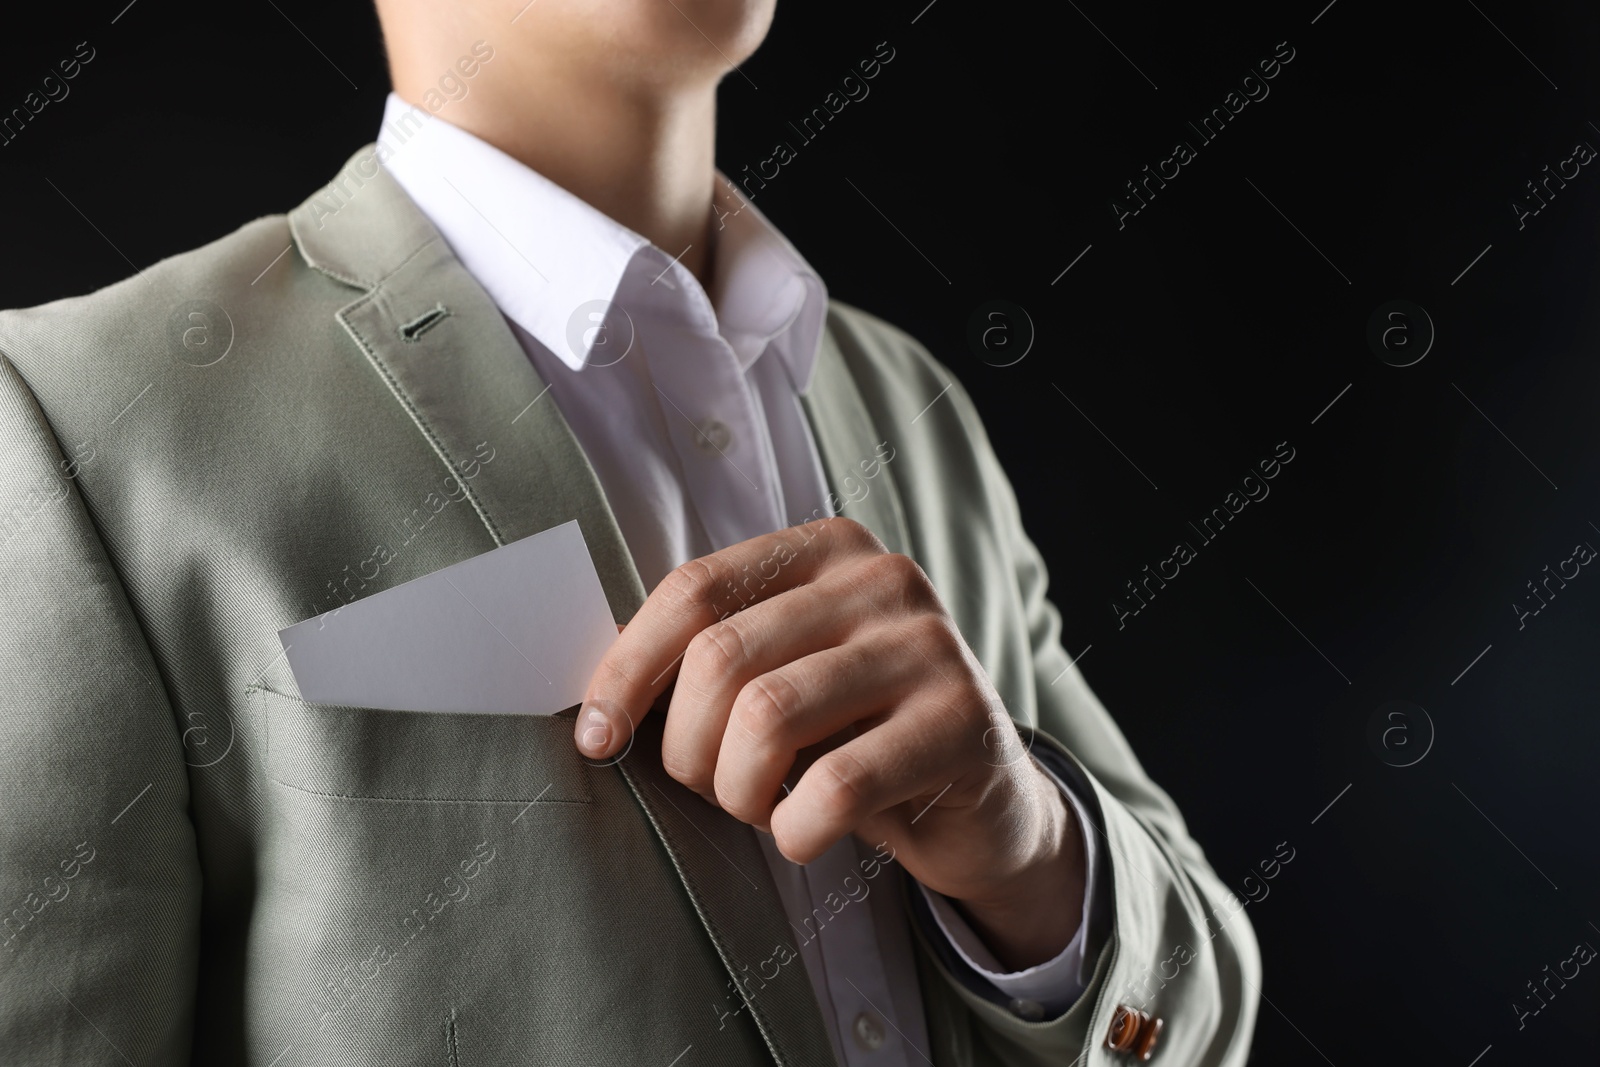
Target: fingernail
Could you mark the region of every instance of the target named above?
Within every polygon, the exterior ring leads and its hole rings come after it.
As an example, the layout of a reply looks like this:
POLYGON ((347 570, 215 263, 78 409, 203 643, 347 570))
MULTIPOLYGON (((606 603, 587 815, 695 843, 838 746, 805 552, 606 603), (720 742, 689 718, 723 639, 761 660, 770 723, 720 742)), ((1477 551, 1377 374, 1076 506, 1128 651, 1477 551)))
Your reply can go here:
POLYGON ((611 736, 611 727, 608 719, 599 709, 588 704, 581 712, 579 718, 582 723, 581 734, 581 746, 590 756, 603 757, 610 746, 611 736))

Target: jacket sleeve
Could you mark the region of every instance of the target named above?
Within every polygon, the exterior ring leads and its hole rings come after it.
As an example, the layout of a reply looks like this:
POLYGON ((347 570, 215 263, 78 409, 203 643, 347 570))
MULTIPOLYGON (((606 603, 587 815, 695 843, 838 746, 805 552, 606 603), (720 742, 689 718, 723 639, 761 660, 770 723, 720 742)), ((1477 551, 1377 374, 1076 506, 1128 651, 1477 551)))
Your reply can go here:
POLYGON ((1026 621, 1027 666, 1009 707, 1032 759, 1089 806, 1096 825, 1086 829, 1101 845, 1102 875, 1084 963, 1086 989, 1068 1011, 1056 1018, 1031 1022, 971 978, 965 967, 918 931, 925 985, 943 985, 935 1001, 954 995, 969 1015, 947 1038, 958 1060, 982 1067, 1066 1067, 1137 1062, 1137 1057, 1107 1050, 1105 1038, 1120 1004, 1162 1019, 1154 1057, 1157 1062, 1198 1067, 1245 1064, 1255 1021, 1261 976, 1259 949, 1242 903, 1213 872, 1171 798, 1149 778, 1123 736, 1061 644, 1061 614, 1046 596, 1048 576, 1043 558, 1024 530, 1015 494, 963 389, 953 382, 954 399, 975 451, 1015 596, 1026 621))
POLYGON ((93 449, 114 447, 116 428, 101 434, 107 442, 75 442, 68 461, 36 400, 13 365, 0 355, 0 789, 0 1049, 11 1065, 172 1065, 188 1063, 193 1021, 201 884, 183 746, 162 682, 118 576, 84 507, 78 479, 91 470, 93 449))

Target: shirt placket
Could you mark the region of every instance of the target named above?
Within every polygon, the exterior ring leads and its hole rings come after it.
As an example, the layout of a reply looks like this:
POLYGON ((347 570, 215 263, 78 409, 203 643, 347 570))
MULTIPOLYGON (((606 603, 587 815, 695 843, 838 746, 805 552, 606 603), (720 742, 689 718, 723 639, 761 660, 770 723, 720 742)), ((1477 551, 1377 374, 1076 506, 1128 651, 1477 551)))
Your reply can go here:
MULTIPOLYGON (((714 551, 787 526, 786 497, 806 496, 802 486, 786 486, 781 479, 765 411, 744 364, 720 332, 703 294, 658 285, 670 276, 686 283, 673 267, 646 284, 630 276, 620 296, 636 312, 634 318, 672 446, 682 471, 685 493, 712 543, 705 548, 714 551)), ((872 911, 864 898, 853 898, 862 882, 854 839, 847 836, 803 868, 789 863, 767 841, 769 862, 787 866, 805 918, 794 928, 798 939, 821 957, 821 975, 812 975, 848 1067, 910 1067, 908 1039, 896 1017, 891 982, 880 951, 872 911)), ((779 358, 769 350, 757 357, 757 362, 779 358)), ((821 514, 829 513, 825 500, 819 500, 821 514)))
POLYGON ((671 445, 679 461, 690 500, 712 542, 710 550, 718 550, 784 526, 779 505, 777 472, 765 440, 765 419, 730 346, 720 337, 688 324, 658 319, 643 324, 639 335, 650 360, 654 388, 664 416, 671 445))
MULTIPOLYGON (((865 896, 873 889, 858 870, 854 838, 846 837, 803 868, 811 905, 810 920, 818 924, 815 931, 828 979, 828 990, 848 1067, 911 1067, 902 1034, 894 1019, 892 993, 877 941, 873 918, 865 896)), ((813 934, 809 921, 804 930, 807 937, 813 934)))

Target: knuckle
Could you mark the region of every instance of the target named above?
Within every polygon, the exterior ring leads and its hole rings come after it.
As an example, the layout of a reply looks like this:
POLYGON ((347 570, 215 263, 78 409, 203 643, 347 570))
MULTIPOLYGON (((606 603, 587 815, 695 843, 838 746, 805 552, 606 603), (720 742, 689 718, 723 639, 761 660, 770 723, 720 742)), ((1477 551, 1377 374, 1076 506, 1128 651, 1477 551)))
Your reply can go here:
POLYGON ((914 610, 931 608, 939 604, 939 599, 931 581, 918 563, 909 556, 899 553, 884 553, 870 558, 863 563, 861 573, 865 575, 869 586, 883 591, 900 607, 914 610))
POLYGON ((890 572, 902 594, 910 603, 920 606, 924 606, 938 602, 937 592, 931 580, 919 563, 908 555, 896 553, 886 556, 889 562, 890 572))
POLYGON ((886 552, 886 546, 870 528, 857 520, 839 515, 831 521, 839 524, 839 530, 843 540, 848 544, 854 547, 879 553, 886 552))
POLYGON ((615 654, 604 657, 596 669, 596 676, 591 684, 590 691, 594 693, 612 694, 630 692, 633 686, 635 677, 639 674, 636 664, 631 658, 624 659, 615 654))
POLYGON ((926 612, 917 615, 910 624, 915 640, 931 653, 948 658, 959 656, 962 640, 952 621, 940 613, 926 612))
POLYGON ((690 667, 696 675, 712 678, 726 677, 735 672, 748 660, 748 648, 743 634, 738 626, 729 621, 722 621, 703 629, 691 639, 685 657, 686 666, 690 667))
POLYGON ((858 760, 841 750, 833 750, 813 764, 812 770, 817 773, 816 804, 822 815, 831 820, 842 823, 852 823, 861 815, 866 813, 871 779, 867 770, 858 760))
POLYGON ((658 593, 676 610, 686 615, 697 614, 710 604, 716 587, 716 576, 704 559, 697 558, 689 561, 674 569, 662 580, 658 593))
POLYGON ((816 518, 802 524, 797 528, 799 532, 807 535, 805 539, 807 543, 819 535, 829 538, 833 535, 832 527, 836 524, 849 521, 837 516, 825 516, 827 517, 816 518))
POLYGON ((772 747, 786 736, 795 711, 800 704, 800 695, 794 683, 781 674, 774 672, 754 678, 741 689, 735 701, 734 715, 741 726, 748 732, 759 747, 772 747))
POLYGON ((949 664, 960 638, 953 636, 955 624, 940 612, 917 610, 892 610, 881 630, 883 641, 890 642, 901 658, 921 666, 924 670, 918 677, 919 687, 936 686, 951 681, 949 664))

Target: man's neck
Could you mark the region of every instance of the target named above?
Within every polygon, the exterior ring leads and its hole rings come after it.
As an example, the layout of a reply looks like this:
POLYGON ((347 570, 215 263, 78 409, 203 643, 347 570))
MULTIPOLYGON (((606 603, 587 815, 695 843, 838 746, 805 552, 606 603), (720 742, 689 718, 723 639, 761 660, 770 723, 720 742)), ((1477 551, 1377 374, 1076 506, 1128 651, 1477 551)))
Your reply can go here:
MULTIPOLYGON (((704 285, 709 278, 715 134, 715 84, 677 91, 630 92, 617 85, 605 86, 546 68, 529 78, 506 78, 510 71, 501 67, 495 79, 481 79, 464 99, 450 103, 448 120, 522 162, 675 257, 704 285)), ((394 91, 409 102, 418 105, 429 86, 404 84, 398 79, 394 91)))

